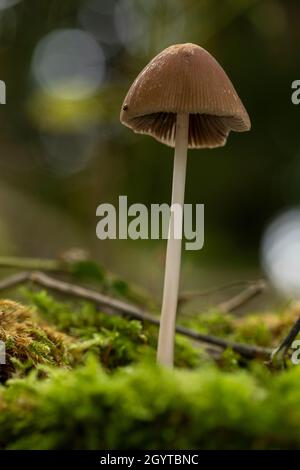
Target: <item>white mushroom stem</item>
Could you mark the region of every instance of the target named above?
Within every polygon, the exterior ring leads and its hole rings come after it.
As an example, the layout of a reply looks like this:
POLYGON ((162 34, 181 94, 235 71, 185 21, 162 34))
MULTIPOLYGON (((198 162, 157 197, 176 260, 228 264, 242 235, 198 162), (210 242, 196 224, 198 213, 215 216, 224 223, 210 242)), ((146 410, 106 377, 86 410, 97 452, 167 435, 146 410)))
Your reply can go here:
POLYGON ((158 343, 157 358, 158 363, 169 367, 173 367, 174 356, 175 326, 180 276, 181 256, 184 199, 186 171, 189 123, 189 113, 181 113, 177 115, 176 128, 172 194, 172 207, 178 204, 181 208, 182 216, 180 220, 176 219, 174 211, 171 211, 169 226, 169 233, 167 247, 163 296, 158 343), (175 236, 174 235, 174 224, 176 221, 176 225, 175 236), (180 232, 180 238, 177 236, 180 232))

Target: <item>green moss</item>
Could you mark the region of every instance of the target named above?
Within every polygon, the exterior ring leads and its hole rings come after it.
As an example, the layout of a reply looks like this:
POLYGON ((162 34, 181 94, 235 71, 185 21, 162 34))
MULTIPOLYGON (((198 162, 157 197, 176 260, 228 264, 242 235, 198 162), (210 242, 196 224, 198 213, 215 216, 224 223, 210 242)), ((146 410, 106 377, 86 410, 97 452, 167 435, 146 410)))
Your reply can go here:
POLYGON ((286 312, 260 313, 252 313, 239 317, 229 313, 225 313, 214 310, 195 315, 191 318, 184 319, 184 324, 205 334, 209 334, 225 338, 232 341, 269 347, 277 344, 280 339, 286 334, 300 313, 296 310, 289 308, 286 312))
MULTIPOLYGON (((105 314, 89 303, 57 301, 45 291, 26 291, 29 308, 10 301, 0 301, 1 328, 0 339, 5 341, 8 363, 0 368, 5 386, 0 387, 0 448, 40 449, 129 449, 200 448, 209 449, 300 448, 298 405, 300 398, 300 369, 289 364, 289 370, 282 372, 272 371, 258 361, 245 361, 229 349, 220 354, 217 350, 206 352, 203 346, 179 335, 176 336, 175 359, 176 371, 162 369, 155 366, 158 327, 115 315, 105 314)), ((252 315, 242 318, 218 312, 209 312, 183 322, 203 332, 245 342, 264 345, 276 343, 280 335, 291 325, 296 314, 289 312, 285 315, 268 314, 264 316, 252 315)))
POLYGON ((76 362, 83 362, 86 354, 91 352, 97 355, 104 366, 110 369, 128 364, 137 359, 141 353, 140 350, 147 345, 147 337, 140 322, 123 318, 119 316, 111 316, 98 311, 93 305, 85 302, 80 302, 76 304, 56 301, 44 291, 37 292, 26 292, 27 296, 33 304, 38 314, 49 322, 56 326, 59 330, 73 337, 75 342, 70 348, 73 356, 76 362))
POLYGON ((0 391, 0 444, 2 448, 35 449, 116 449, 213 448, 234 449, 255 448, 300 448, 299 422, 300 378, 300 369, 296 368, 278 376, 271 376, 263 383, 245 372, 225 373, 213 367, 205 367, 199 371, 170 371, 147 365, 122 369, 112 375, 107 375, 93 359, 85 365, 72 371, 48 369, 48 380, 40 381, 32 374, 26 379, 11 381, 8 386, 0 391))
MULTIPOLYGON (((106 368, 112 369, 145 359, 155 361, 157 338, 157 326, 142 325, 140 321, 132 320, 116 315, 108 315, 98 311, 94 305, 84 302, 80 302, 75 304, 57 301, 44 291, 32 292, 26 290, 26 297, 31 301, 39 315, 54 325, 60 330, 76 339, 76 343, 71 346, 71 351, 77 362, 83 362, 86 354, 95 353, 106 368)), ((195 368, 203 364, 203 358, 207 356, 199 346, 195 347, 189 339, 176 335, 175 361, 177 366, 195 368)))
POLYGON ((219 360, 219 364, 222 368, 223 370, 230 371, 235 371, 239 368, 240 360, 240 356, 229 348, 228 347, 221 355, 219 360))
POLYGON ((0 319, 1 323, 0 332, 0 340, 5 343, 6 355, 6 364, 0 366, 0 381, 4 382, 10 377, 17 374, 21 375, 37 366, 39 364, 51 364, 59 366, 69 366, 71 357, 68 353, 69 345, 73 342, 71 338, 50 326, 36 316, 31 309, 13 301, 3 300, 0 303, 0 319))
POLYGON ((185 321, 186 324, 202 333, 206 334, 210 334, 218 336, 227 336, 234 332, 234 320, 232 316, 233 315, 213 310, 211 311, 202 313, 194 316, 190 319, 185 321))
POLYGON ((192 368, 192 369, 200 367, 211 362, 212 360, 211 358, 199 344, 194 344, 188 339, 177 334, 175 344, 175 366, 178 367, 192 368))
POLYGON ((272 336, 271 332, 265 324, 261 321, 262 322, 251 324, 250 322, 246 322, 240 326, 235 335, 235 340, 239 342, 246 343, 255 344, 261 346, 269 346, 272 342, 272 336))

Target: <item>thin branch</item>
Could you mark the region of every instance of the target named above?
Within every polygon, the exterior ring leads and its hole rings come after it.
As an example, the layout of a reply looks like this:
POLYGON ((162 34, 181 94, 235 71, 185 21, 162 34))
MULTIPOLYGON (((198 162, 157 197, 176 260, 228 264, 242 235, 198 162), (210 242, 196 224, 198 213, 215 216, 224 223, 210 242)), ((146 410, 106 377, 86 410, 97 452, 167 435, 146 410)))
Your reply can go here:
MULTIPOLYGON (((68 271, 68 263, 64 261, 57 259, 30 258, 18 257, 12 257, 0 256, 0 267, 3 268, 23 269, 27 271, 64 271, 62 272, 68 271)), ((182 292, 179 296, 179 302, 187 302, 193 300, 194 298, 208 296, 231 288, 256 284, 260 282, 260 280, 249 281, 249 280, 242 281, 238 280, 205 290, 201 291, 190 291, 182 292)))
POLYGON ((235 352, 248 359, 259 358, 269 358, 272 350, 268 348, 245 344, 228 341, 222 338, 217 337, 212 335, 208 335, 202 334, 190 329, 184 327, 180 325, 176 325, 176 332, 189 337, 197 341, 203 342, 209 344, 217 346, 225 350, 225 349, 230 348, 235 352))
MULTIPOLYGON (((300 317, 298 317, 298 318, 295 323, 294 323, 286 336, 276 349, 274 349, 271 355, 271 362, 274 362, 276 356, 277 356, 282 352, 283 363, 285 366, 285 359, 294 340, 296 338, 300 331, 300 317)), ((299 309, 299 307, 297 304, 296 308, 299 309)))
POLYGON ((0 256, 0 268, 11 268, 24 270, 29 271, 58 271, 62 270, 65 264, 59 260, 49 259, 30 258, 16 257, 10 257, 0 256))
POLYGON ((17 286, 26 282, 29 278, 29 272, 23 272, 7 277, 3 278, 5 279, 0 280, 0 292, 17 286))
MULTIPOLYGON (((158 318, 140 308, 123 301, 109 297, 93 290, 80 286, 68 283, 49 276, 41 272, 24 272, 1 281, 0 287, 0 291, 10 287, 14 287, 27 281, 51 290, 78 298, 94 302, 98 306, 107 310, 112 314, 122 314, 141 321, 145 321, 158 326, 160 322, 158 318)), ((222 349, 230 348, 237 353, 246 358, 251 359, 256 357, 269 358, 272 351, 266 348, 227 341, 225 339, 200 333, 180 325, 176 325, 176 332, 197 341, 216 346, 222 349)))
MULTIPOLYGON (((68 274, 72 276, 74 266, 77 262, 82 261, 98 264, 97 262, 91 260, 88 253, 80 249, 75 248, 68 250, 62 254, 60 258, 54 259, 31 258, 15 257, 10 257, 0 256, 0 268, 10 268, 20 270, 45 272, 49 272, 59 274, 68 274)), ((150 295, 142 288, 131 283, 127 283, 133 301, 138 303, 142 302, 152 306, 156 304, 152 298, 150 303, 150 295)), ((105 277, 108 282, 113 283, 119 279, 116 275, 108 271, 104 271, 103 267, 99 265, 105 277)))
POLYGON ((231 312, 236 310, 260 294, 265 291, 267 286, 265 281, 261 280, 255 284, 251 285, 235 296, 228 300, 218 305, 218 309, 224 312, 231 312))
MULTIPOLYGON (((250 286, 240 294, 219 305, 220 310, 228 312, 234 310, 252 298, 259 294, 265 289, 266 285, 265 281, 261 280, 255 281, 249 281, 235 281, 228 283, 209 289, 201 291, 187 291, 180 294, 178 302, 179 306, 198 297, 208 296, 232 288, 242 286, 250 286)), ((0 256, 0 268, 11 268, 29 271, 43 271, 55 273, 70 272, 70 261, 61 259, 47 259, 33 258, 11 257, 0 256)), ((115 277, 111 273, 107 273, 107 275, 113 278, 115 277)), ((1 280, 0 282, 0 291, 1 289, 1 280)))
POLYGON ((209 296, 232 288, 244 286, 254 286, 266 281, 260 280, 255 280, 251 281, 247 280, 243 281, 235 281, 205 290, 195 291, 187 291, 180 294, 179 299, 180 303, 191 301, 199 297, 209 296))

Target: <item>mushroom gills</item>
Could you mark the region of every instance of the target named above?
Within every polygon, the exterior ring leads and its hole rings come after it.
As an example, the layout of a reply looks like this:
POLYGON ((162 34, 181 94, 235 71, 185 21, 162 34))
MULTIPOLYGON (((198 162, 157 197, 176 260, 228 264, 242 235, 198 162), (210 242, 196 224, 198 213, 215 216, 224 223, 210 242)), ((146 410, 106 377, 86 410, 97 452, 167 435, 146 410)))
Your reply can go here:
MULTIPOLYGON (((188 144, 189 148, 211 147, 211 148, 224 145, 229 133, 232 129, 239 131, 239 121, 236 117, 228 116, 217 116, 206 114, 195 113, 189 115, 189 131, 188 144)), ((132 127, 137 132, 151 135, 158 140, 168 145, 173 147, 175 143, 176 113, 166 112, 158 112, 139 116, 137 116, 131 119, 132 123, 132 127)))

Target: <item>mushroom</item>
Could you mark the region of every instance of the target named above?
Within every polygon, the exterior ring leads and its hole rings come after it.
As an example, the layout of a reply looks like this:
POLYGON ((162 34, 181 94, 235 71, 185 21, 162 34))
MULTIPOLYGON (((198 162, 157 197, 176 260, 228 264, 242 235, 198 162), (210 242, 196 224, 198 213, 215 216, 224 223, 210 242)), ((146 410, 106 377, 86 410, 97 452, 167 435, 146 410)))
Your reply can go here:
MULTIPOLYGON (((138 133, 148 134, 164 144, 175 148, 172 193, 172 206, 179 205, 183 211, 187 155, 187 148, 213 148, 225 145, 230 130, 241 132, 250 130, 250 119, 230 80, 218 62, 205 50, 197 45, 188 43, 171 46, 159 53, 140 73, 130 88, 123 103, 120 116, 121 123, 138 133)), ((180 223, 181 238, 174 236, 174 212, 171 211, 169 226, 162 307, 158 344, 157 357, 158 362, 169 367, 173 367, 176 312, 177 308, 181 258, 182 217, 180 223)))

